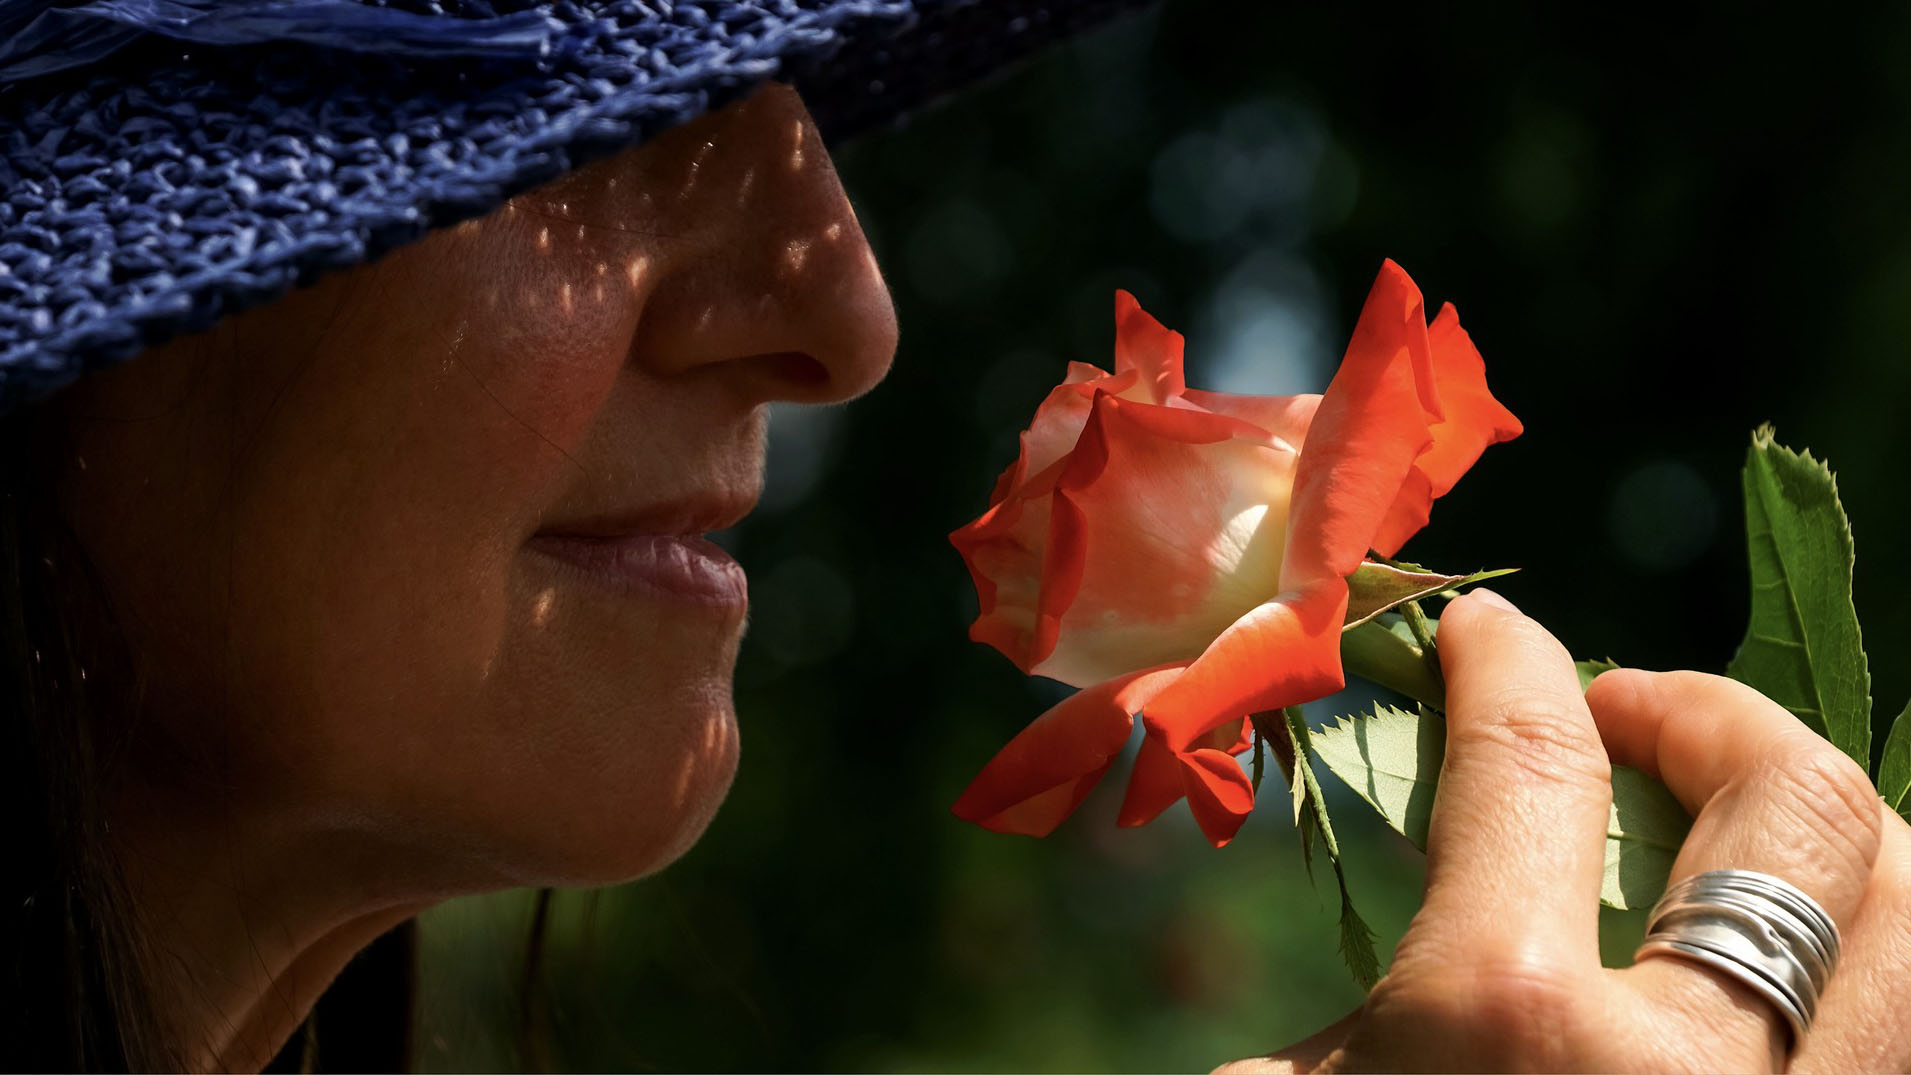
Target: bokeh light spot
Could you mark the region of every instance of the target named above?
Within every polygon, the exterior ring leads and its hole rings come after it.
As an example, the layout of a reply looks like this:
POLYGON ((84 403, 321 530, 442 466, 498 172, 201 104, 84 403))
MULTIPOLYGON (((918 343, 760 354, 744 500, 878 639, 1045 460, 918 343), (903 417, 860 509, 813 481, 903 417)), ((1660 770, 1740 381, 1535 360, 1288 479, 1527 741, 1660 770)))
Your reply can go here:
POLYGON ((1649 462, 1630 472, 1615 488, 1608 506, 1608 528, 1613 543, 1628 560, 1649 571, 1669 571, 1690 565, 1714 543, 1720 506, 1717 493, 1694 468, 1678 460, 1662 459, 1649 462))
POLYGON ((764 574, 753 590, 752 633, 768 657, 790 669, 812 664, 833 656, 849 642, 855 628, 855 601, 847 582, 835 566, 817 557, 800 554, 787 559, 764 574))
POLYGON ((1017 252, 992 215, 972 198, 954 197, 934 207, 919 220, 908 241, 905 257, 910 277, 916 288, 931 298, 946 303, 955 303, 989 289, 1008 271, 1017 252))

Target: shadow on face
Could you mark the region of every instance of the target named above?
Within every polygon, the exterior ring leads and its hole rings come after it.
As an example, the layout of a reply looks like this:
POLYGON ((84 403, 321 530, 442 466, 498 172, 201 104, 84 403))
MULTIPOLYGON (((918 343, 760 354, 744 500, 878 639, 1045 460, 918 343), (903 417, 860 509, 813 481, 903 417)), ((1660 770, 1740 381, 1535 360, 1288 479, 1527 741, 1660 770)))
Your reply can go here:
POLYGON ((697 538, 748 511, 761 485, 766 404, 842 401, 868 390, 885 374, 897 340, 894 313, 872 256, 817 134, 793 89, 777 86, 364 266, 83 381, 56 401, 65 437, 59 499, 110 593, 148 685, 134 782, 119 812, 169 841, 218 825, 291 856, 330 846, 412 890, 615 881, 654 870, 682 852, 706 826, 730 781, 739 751, 729 683, 744 614, 733 571, 697 538))

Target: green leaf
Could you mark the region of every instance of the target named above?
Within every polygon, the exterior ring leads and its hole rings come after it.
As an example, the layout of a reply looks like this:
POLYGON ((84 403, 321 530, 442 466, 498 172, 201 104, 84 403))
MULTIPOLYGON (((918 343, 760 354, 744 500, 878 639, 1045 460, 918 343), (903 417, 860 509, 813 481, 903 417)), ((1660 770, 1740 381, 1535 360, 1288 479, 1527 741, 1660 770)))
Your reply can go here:
POLYGON ((1445 724, 1440 718, 1426 719, 1389 706, 1377 706, 1373 717, 1341 718, 1312 735, 1313 751, 1333 773, 1375 808, 1396 829, 1424 851, 1439 769, 1444 756, 1445 724))
POLYGON ((1751 616, 1746 635, 1727 673, 1771 697, 1868 769, 1870 754, 1870 679, 1851 593, 1854 550, 1848 521, 1837 496, 1835 479, 1823 463, 1774 443, 1770 425, 1755 432, 1743 476, 1752 589, 1751 616))
POLYGON ((1911 822, 1911 703, 1905 708, 1894 721, 1887 734, 1878 771, 1877 785, 1886 804, 1911 822))
POLYGON ((1478 571, 1463 577, 1452 586, 1433 596, 1449 600, 1460 596, 1460 591, 1467 587, 1489 580, 1518 573, 1521 568, 1503 568, 1478 571))
POLYGON ((1519 569, 1502 569, 1476 572, 1470 575, 1446 575, 1395 564, 1366 560, 1348 577, 1349 599, 1344 628, 1357 626, 1403 603, 1433 596, 1457 596, 1458 590, 1485 580, 1511 574, 1519 569))
POLYGON ((1339 928, 1339 950, 1357 984, 1364 990, 1371 990, 1379 978, 1379 962, 1374 946, 1374 932, 1355 910, 1337 855, 1333 859, 1341 902, 1339 928))
MULTIPOLYGON (((1325 802, 1314 801, 1315 810, 1306 810, 1312 789, 1317 789, 1304 738, 1308 730, 1295 709, 1288 708, 1281 711, 1290 756, 1293 760, 1286 775, 1290 785, 1295 822, 1302 845, 1303 860, 1310 884, 1314 881, 1312 865, 1315 838, 1319 825, 1316 813, 1325 818, 1325 802), (1305 772, 1296 768, 1306 764, 1305 772)), ((1331 854, 1339 855, 1330 827, 1326 837, 1331 854)))
MULTIPOLYGON (((1293 820, 1297 827, 1301 824, 1306 800, 1308 784, 1304 779, 1296 779, 1295 773, 1290 773, 1288 777, 1290 784, 1292 802, 1293 820)), ((1296 743, 1293 748, 1297 767, 1303 755, 1303 748, 1296 743)), ((1311 859, 1311 846, 1306 852, 1311 859)))
MULTIPOLYGON (((1320 835, 1335 873, 1341 901, 1339 948, 1344 960, 1356 982, 1364 990, 1372 988, 1379 976, 1379 962, 1373 945, 1374 933, 1355 910, 1347 885, 1338 845, 1312 763, 1311 734, 1299 709, 1287 708, 1283 712, 1294 750, 1297 789, 1304 788, 1304 795, 1297 790, 1296 804, 1305 801, 1311 808, 1307 814, 1320 835)), ((1311 832, 1303 829, 1303 840, 1311 875, 1311 832)))
POLYGON ((1609 818, 1601 897, 1603 904, 1622 910, 1649 907, 1664 893, 1672 865, 1692 823, 1682 806, 1662 784, 1636 768, 1614 765, 1611 770, 1613 797, 1609 818))
MULTIPOLYGON (((1435 714, 1416 715, 1381 705, 1372 715, 1341 719, 1311 735, 1311 750, 1344 782, 1373 806, 1389 824, 1424 850, 1444 749, 1444 721, 1435 714)), ((1601 902, 1622 909, 1648 905, 1662 893, 1673 861, 1691 821, 1665 787, 1636 770, 1617 765, 1612 768, 1614 800, 1609 819, 1601 902)))
POLYGON ((1576 661, 1575 666, 1582 692, 1588 689, 1593 679, 1603 672, 1616 669, 1621 666, 1609 659, 1576 661))
POLYGON ((1316 841, 1318 826, 1312 811, 1302 813, 1298 829, 1298 833, 1302 848, 1304 866, 1310 883, 1314 882, 1312 863, 1316 841))

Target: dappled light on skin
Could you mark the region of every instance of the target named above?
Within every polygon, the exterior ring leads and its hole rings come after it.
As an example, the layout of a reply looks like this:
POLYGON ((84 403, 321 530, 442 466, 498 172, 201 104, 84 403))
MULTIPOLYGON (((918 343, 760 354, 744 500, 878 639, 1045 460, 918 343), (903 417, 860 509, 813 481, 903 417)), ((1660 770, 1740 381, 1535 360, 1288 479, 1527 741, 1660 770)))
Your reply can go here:
POLYGON ((256 943, 229 935, 230 908, 208 901, 202 873, 160 870, 138 879, 141 902, 202 923, 205 991, 187 1002, 205 1032, 197 1066, 259 1069, 303 1014, 322 979, 351 954, 295 975, 300 954, 365 909, 501 887, 610 884, 658 870, 697 838, 726 792, 739 746, 729 687, 746 610, 735 590, 689 598, 644 576, 642 562, 567 562, 566 544, 669 542, 722 526, 754 505, 762 482, 765 415, 773 402, 836 403, 873 387, 894 355, 894 313, 820 147, 799 174, 787 170, 786 128, 803 113, 789 87, 770 87, 730 110, 574 172, 469 226, 448 228, 174 345, 187 357, 126 363, 73 387, 73 453, 90 461, 72 523, 128 613, 129 646, 153 660, 153 696, 169 702, 143 727, 221 758, 216 811, 176 809, 205 799, 206 773, 144 761, 126 837, 256 882, 258 913, 273 919, 256 943), (754 173, 751 213, 732 211, 744 175, 754 173))
POLYGON ((469 319, 460 319, 451 346, 446 353, 440 367, 440 374, 448 376, 458 364, 458 355, 465 345, 468 336, 469 324, 469 319))
POLYGON ((546 588, 539 592, 533 603, 532 618, 533 625, 541 628, 547 626, 551 621, 556 602, 556 592, 554 588, 546 588))
POLYGON ((785 244, 783 260, 783 266, 786 272, 791 273, 801 272, 808 257, 810 245, 808 240, 791 240, 785 244))
POLYGON ((726 721, 709 721, 704 724, 701 751, 689 758, 680 770, 673 789, 673 801, 680 806, 691 806, 693 797, 697 791, 708 779, 704 768, 714 763, 728 764, 729 759, 733 758, 738 745, 738 732, 735 723, 726 721))
POLYGON ((716 146, 714 141, 705 141, 690 159, 687 168, 685 178, 678 192, 679 201, 689 200, 695 192, 700 180, 703 166, 716 146))
POLYGON ((805 165, 805 147, 807 124, 801 121, 794 121, 791 128, 792 147, 789 165, 792 172, 800 171, 805 165))

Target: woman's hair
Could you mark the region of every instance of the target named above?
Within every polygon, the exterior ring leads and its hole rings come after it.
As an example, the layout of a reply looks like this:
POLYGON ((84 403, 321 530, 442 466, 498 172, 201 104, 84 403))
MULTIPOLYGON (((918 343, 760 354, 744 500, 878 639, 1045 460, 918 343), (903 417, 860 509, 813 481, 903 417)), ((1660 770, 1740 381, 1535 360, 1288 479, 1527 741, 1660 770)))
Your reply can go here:
POLYGON ((136 690, 98 580, 56 508, 51 479, 57 465, 38 411, 0 423, 0 755, 0 793, 6 805, 0 845, 4 929, 4 979, 0 981, 0 1039, 8 1068, 41 1070, 176 1069, 179 1065, 144 982, 141 930, 108 842, 106 804, 125 762, 136 690))
MULTIPOLYGON (((127 648, 104 587, 58 507, 52 483, 61 461, 56 418, 43 409, 0 421, 0 793, 7 809, 0 830, 0 914, 5 918, 0 946, 0 1069, 53 1071, 179 1070, 185 1059, 149 983, 153 945, 124 882, 110 839, 108 806, 125 773, 140 701, 138 664, 127 648)), ((349 964, 268 1070, 404 1070, 410 1066, 416 927, 409 922, 376 941, 349 964)))

